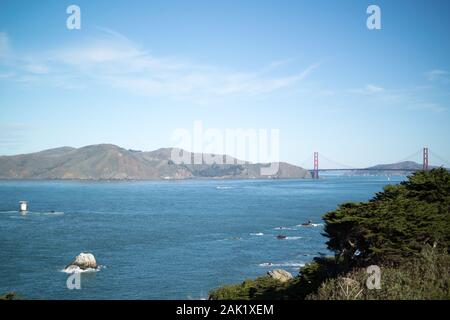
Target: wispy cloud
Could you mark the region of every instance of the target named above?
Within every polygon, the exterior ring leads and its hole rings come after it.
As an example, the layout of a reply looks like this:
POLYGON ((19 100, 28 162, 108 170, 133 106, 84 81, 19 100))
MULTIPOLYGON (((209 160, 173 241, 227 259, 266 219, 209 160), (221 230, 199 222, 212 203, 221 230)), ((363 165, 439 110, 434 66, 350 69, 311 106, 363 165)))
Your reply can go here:
POLYGON ((365 88, 365 91, 370 94, 383 92, 384 90, 384 88, 372 84, 368 84, 365 88))
POLYGON ((35 129, 27 124, 17 123, 10 123, 8 124, 4 123, 0 123, 0 147, 4 147, 13 148, 20 147, 27 140, 27 136, 31 130, 35 129))
POLYGON ((33 74, 46 74, 50 71, 49 70, 48 66, 40 64, 30 63, 31 64, 24 65, 23 68, 26 71, 33 74))
POLYGON ((369 95, 378 94, 384 92, 385 90, 384 88, 378 85, 371 84, 367 84, 365 87, 361 88, 351 89, 347 91, 353 94, 365 95, 369 95))
MULTIPOLYGON (((291 61, 283 60, 272 62, 256 71, 230 70, 222 66, 205 65, 178 58, 154 55, 119 33, 108 29, 101 29, 99 34, 93 39, 80 42, 73 46, 50 49, 44 53, 29 54, 25 57, 21 57, 21 67, 16 66, 17 80, 30 83, 38 81, 54 85, 60 85, 67 88, 75 83, 90 81, 99 84, 122 89, 131 92, 144 95, 153 95, 170 96, 179 99, 192 99, 196 100, 216 98, 233 95, 253 95, 268 94, 276 91, 294 86, 311 74, 318 64, 313 64, 296 73, 275 76, 273 70, 291 61)), ((2 34, 4 39, 0 38, 0 43, 5 42, 5 48, 9 48, 9 42, 6 34, 2 34)))
POLYGON ((448 109, 446 104, 442 103, 448 99, 442 97, 442 92, 438 90, 433 86, 429 85, 425 86, 417 86, 406 88, 387 88, 377 85, 369 84, 361 88, 351 89, 346 91, 342 91, 337 93, 341 98, 354 99, 357 101, 361 100, 361 105, 370 105, 401 108, 408 110, 424 110, 438 113, 446 111, 448 109))
POLYGON ((432 102, 416 101, 416 102, 411 104, 409 107, 412 110, 426 110, 431 111, 436 113, 440 113, 445 111, 448 109, 447 108, 437 103, 432 102))
POLYGON ((449 75, 449 72, 439 69, 435 69, 433 70, 427 71, 425 75, 428 81, 435 81, 440 80, 447 79, 449 75))

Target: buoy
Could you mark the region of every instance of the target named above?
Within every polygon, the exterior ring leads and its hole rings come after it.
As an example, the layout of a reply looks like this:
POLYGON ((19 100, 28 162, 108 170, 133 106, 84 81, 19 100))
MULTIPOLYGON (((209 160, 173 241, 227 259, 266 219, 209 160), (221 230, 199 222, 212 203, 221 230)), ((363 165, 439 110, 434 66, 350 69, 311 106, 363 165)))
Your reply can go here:
POLYGON ((20 201, 19 204, 19 212, 27 212, 28 210, 28 205, 27 201, 20 201))

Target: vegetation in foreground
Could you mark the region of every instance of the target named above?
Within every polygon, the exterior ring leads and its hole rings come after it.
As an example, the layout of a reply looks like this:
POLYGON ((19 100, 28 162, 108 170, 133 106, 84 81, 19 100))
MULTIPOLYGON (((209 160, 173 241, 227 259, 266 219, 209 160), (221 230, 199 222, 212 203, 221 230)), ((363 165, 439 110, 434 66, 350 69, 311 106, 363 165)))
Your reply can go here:
POLYGON ((210 292, 210 299, 405 299, 450 299, 450 257, 449 253, 450 235, 450 172, 441 168, 425 172, 417 172, 399 185, 387 186, 370 201, 361 203, 345 203, 323 217, 325 222, 324 235, 328 238, 327 247, 335 253, 332 257, 319 256, 300 270, 299 275, 284 284, 265 276, 238 284, 221 287, 210 292), (370 265, 378 265, 381 269, 381 289, 369 290, 366 286, 367 275, 366 267, 370 265))
POLYGON ((14 292, 8 292, 8 293, 1 295, 0 296, 0 300, 18 300, 20 299, 18 295, 14 292))

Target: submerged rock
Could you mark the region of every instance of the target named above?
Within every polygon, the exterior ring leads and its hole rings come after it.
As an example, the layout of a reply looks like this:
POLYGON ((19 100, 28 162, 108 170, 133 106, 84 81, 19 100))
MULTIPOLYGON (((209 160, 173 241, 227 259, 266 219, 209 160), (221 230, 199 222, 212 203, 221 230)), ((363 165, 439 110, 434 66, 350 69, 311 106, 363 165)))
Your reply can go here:
POLYGON ((283 283, 288 281, 292 279, 293 278, 292 274, 285 270, 281 269, 276 269, 271 271, 270 271, 267 273, 270 277, 283 283))
POLYGON ((308 227, 314 226, 313 225, 312 220, 308 220, 308 221, 301 224, 301 226, 308 227))
POLYGON ((77 267, 83 270, 90 269, 88 268, 96 269, 98 266, 95 258, 93 254, 89 253, 87 253, 81 252, 68 266, 67 264, 66 269, 73 269, 77 267))

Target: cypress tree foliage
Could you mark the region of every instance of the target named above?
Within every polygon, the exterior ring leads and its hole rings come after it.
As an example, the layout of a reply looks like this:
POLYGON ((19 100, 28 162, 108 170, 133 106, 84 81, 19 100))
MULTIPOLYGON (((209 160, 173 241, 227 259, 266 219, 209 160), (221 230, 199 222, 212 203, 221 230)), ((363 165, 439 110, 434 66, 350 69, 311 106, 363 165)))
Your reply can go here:
POLYGON ((416 256, 420 253, 422 248, 427 245, 448 251, 450 242, 450 173, 441 167, 427 172, 422 171, 414 173, 408 180, 398 185, 388 185, 370 201, 363 203, 346 203, 339 206, 337 210, 327 213, 324 217, 325 224, 324 235, 329 239, 327 243, 328 248, 333 250, 347 268, 354 266, 376 263, 381 264, 385 263, 396 264, 416 256))

